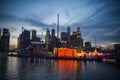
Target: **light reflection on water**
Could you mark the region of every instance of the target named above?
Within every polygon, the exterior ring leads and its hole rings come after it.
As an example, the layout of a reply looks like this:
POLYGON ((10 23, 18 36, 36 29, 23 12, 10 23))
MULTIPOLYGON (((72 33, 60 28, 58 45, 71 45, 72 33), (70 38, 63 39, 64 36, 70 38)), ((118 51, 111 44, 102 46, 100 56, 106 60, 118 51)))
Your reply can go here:
POLYGON ((120 80, 119 78, 120 70, 120 66, 113 64, 109 64, 100 62, 90 61, 82 61, 64 60, 52 60, 48 59, 30 58, 26 58, 8 57, 0 57, 0 80, 120 80))

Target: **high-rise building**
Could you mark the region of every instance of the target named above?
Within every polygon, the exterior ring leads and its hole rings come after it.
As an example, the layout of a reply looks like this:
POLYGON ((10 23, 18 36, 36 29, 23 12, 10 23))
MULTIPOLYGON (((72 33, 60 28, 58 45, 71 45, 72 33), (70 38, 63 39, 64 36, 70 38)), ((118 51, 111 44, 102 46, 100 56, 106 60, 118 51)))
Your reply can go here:
POLYGON ((70 27, 68 25, 67 29, 67 33, 69 37, 70 35, 70 27))
POLYGON ((120 44, 114 44, 114 47, 115 53, 113 54, 118 55, 120 56, 120 44))
POLYGON ((68 36, 66 32, 61 32, 61 41, 68 41, 68 36))
POLYGON ((85 42, 85 48, 91 48, 91 42, 85 42))
POLYGON ((77 27, 77 32, 76 30, 77 36, 77 38, 82 38, 81 35, 80 27, 77 27))
POLYGON ((70 27, 68 25, 67 30, 67 32, 61 32, 61 47, 70 47, 70 27))
POLYGON ((20 40, 19 43, 20 50, 22 50, 26 48, 30 45, 30 31, 26 30, 25 30, 21 32, 23 33, 21 35, 20 33, 19 40, 20 40))
POLYGON ((36 30, 32 30, 32 41, 36 41, 36 30))
POLYGON ((54 48, 58 46, 56 45, 60 45, 60 41, 59 40, 55 35, 55 29, 51 29, 51 33, 50 35, 50 30, 48 28, 46 31, 45 41, 46 45, 46 50, 51 51, 53 51, 54 48))
POLYGON ((46 50, 49 50, 50 46, 50 31, 47 27, 45 39, 46 46, 46 50))
POLYGON ((70 42, 72 47, 83 47, 83 40, 81 34, 80 28, 78 27, 76 32, 73 32, 72 37, 71 35, 70 42))
POLYGON ((20 47, 20 37, 18 37, 17 48, 19 51, 20 47))
POLYGON ((0 38, 2 34, 1 35, 2 29, 0 27, 0 38))
POLYGON ((58 41, 57 42, 57 37, 55 35, 55 29, 52 29, 51 31, 50 44, 50 51, 53 51, 54 47, 57 47, 58 41))
MULTIPOLYGON (((1 36, 1 27, 0 30, 0 44, 2 43, 1 36)), ((0 53, 1 51, 2 46, 0 45, 0 53)))
POLYGON ((67 30, 67 39, 68 37, 67 42, 67 47, 70 47, 70 27, 68 25, 67 30))
POLYGON ((51 32, 51 36, 54 37, 55 37, 55 29, 52 29, 51 32))
POLYGON ((9 29, 3 28, 3 35, 1 35, 0 42, 0 51, 4 52, 8 52, 9 51, 9 47, 10 37, 9 29))
POLYGON ((4 49, 5 51, 9 51, 9 47, 10 37, 9 29, 5 29, 4 27, 3 31, 3 35, 4 39, 3 37, 4 43, 4 49))
POLYGON ((5 35, 9 33, 9 29, 3 28, 3 35, 5 35))

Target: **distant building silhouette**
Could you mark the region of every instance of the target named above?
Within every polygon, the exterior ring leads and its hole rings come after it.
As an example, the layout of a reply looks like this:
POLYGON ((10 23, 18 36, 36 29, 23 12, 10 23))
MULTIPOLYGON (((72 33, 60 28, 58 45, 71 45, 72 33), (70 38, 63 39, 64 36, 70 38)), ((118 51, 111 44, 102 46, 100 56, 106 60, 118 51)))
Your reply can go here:
POLYGON ((67 42, 68 41, 68 37, 67 32, 61 32, 61 41, 66 41, 67 42))
POLYGON ((31 32, 30 34, 31 31, 24 29, 24 27, 22 27, 22 32, 19 36, 18 41, 18 49, 21 50, 17 53, 21 55, 22 54, 26 55, 26 53, 29 53, 27 55, 40 55, 37 53, 42 53, 45 49, 45 42, 40 40, 42 39, 41 38, 36 36, 37 35, 37 31, 36 30, 32 30, 32 36, 31 34, 30 36, 31 32))
POLYGON ((85 42, 85 47, 87 48, 91 48, 91 42, 85 42))
POLYGON ((67 47, 67 45, 68 37, 67 32, 61 32, 61 47, 67 47))
POLYGON ((59 45, 58 42, 59 44, 57 37, 55 35, 55 29, 53 29, 51 30, 50 43, 50 51, 54 51, 52 50, 59 45))
POLYGON ((83 47, 83 40, 81 34, 80 28, 78 27, 77 26, 77 31, 75 32, 73 32, 72 36, 71 34, 70 42, 72 47, 80 48, 83 47))
POLYGON ((53 51, 54 48, 58 46, 60 47, 60 41, 55 35, 55 29, 51 29, 51 33, 50 35, 50 30, 48 28, 46 31, 45 41, 46 45, 46 50, 51 51, 53 51))
POLYGON ((8 52, 9 51, 9 47, 10 37, 9 29, 3 28, 3 33, 1 35, 2 29, 0 29, 0 52, 8 52))
POLYGON ((91 51, 93 49, 91 45, 91 42, 85 42, 85 51, 91 51))
POLYGON ((120 44, 114 44, 114 47, 115 53, 113 54, 118 55, 120 56, 120 44))
POLYGON ((2 31, 1 27, 0 30, 0 36, 1 38, 2 31))
POLYGON ((72 36, 70 33, 70 27, 67 27, 67 32, 61 32, 61 45, 62 43, 61 47, 66 47, 71 48, 69 47, 78 48, 82 48, 83 46, 83 40, 81 34, 80 28, 78 27, 76 32, 73 32, 72 36))
POLYGON ((67 47, 70 47, 70 34, 71 36, 70 31, 70 27, 68 25, 67 30, 67 39, 68 37, 67 42, 67 47))
POLYGON ((37 37, 36 33, 37 34, 36 30, 32 30, 32 40, 30 41, 39 41, 37 42, 41 41, 41 38, 39 37, 37 37))
POLYGON ((32 41, 36 41, 36 30, 32 30, 32 41))
POLYGON ((20 47, 20 35, 17 39, 17 48, 19 51, 20 47))
POLYGON ((30 31, 26 30, 22 31, 22 33, 20 35, 18 39, 19 49, 22 50, 26 48, 30 45, 30 31))
POLYGON ((46 50, 50 50, 50 31, 47 27, 45 39, 46 45, 46 50))

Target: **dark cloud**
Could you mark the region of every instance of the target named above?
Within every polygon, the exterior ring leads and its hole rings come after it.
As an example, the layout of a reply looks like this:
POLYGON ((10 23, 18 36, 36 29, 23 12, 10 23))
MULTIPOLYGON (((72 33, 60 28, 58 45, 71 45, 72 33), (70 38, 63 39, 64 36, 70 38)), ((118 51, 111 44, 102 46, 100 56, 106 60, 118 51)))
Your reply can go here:
POLYGON ((89 6, 98 5, 93 13, 94 14, 92 14, 80 22, 72 24, 72 26, 81 26, 81 28, 83 31, 83 35, 87 37, 88 35, 92 40, 93 36, 97 36, 99 40, 107 41, 111 41, 116 42, 116 41, 120 42, 120 33, 119 35, 120 31, 119 29, 120 27, 120 9, 119 4, 120 6, 120 0, 98 0, 94 1, 95 0, 91 1, 88 4, 89 6), (87 32, 84 32, 85 31, 87 32))
POLYGON ((94 1, 94 0, 89 3, 91 6, 95 6, 96 4, 96 8, 95 11, 92 15, 85 19, 83 23, 88 23, 86 24, 90 23, 89 24, 93 22, 93 23, 97 24, 101 24, 105 22, 109 22, 112 23, 112 21, 120 21, 119 18, 120 20, 120 14, 119 16, 120 12, 120 6, 119 8, 120 3, 120 0, 98 0, 94 1))
POLYGON ((0 14, 0 21, 4 21, 11 22, 12 20, 12 22, 16 21, 21 22, 28 23, 33 26, 44 28, 53 28, 57 25, 55 23, 51 24, 46 24, 40 21, 33 18, 24 18, 26 17, 22 18, 15 16, 7 14, 0 14))

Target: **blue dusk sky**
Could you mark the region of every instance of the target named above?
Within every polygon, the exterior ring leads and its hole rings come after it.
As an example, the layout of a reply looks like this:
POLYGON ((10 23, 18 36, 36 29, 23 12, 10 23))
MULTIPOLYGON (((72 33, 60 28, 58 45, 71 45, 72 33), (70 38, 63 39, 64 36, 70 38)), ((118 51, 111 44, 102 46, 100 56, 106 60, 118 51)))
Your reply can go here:
POLYGON ((18 37, 21 32, 21 28, 22 26, 26 29, 30 30, 34 29, 37 30, 37 36, 41 37, 43 31, 43 35, 45 36, 45 33, 47 28, 52 29, 52 28, 56 29, 57 17, 57 13, 61 14, 60 15, 60 32, 66 31, 67 26, 70 26, 71 28, 71 33, 76 30, 77 27, 80 27, 81 31, 82 37, 84 40, 85 41, 90 41, 94 47, 95 36, 96 36, 97 42, 97 46, 108 47, 109 47, 114 44, 119 43, 120 43, 120 0, 0 0, 0 28, 8 28, 10 31, 11 35, 10 40, 10 44, 11 48, 16 47, 18 37))

